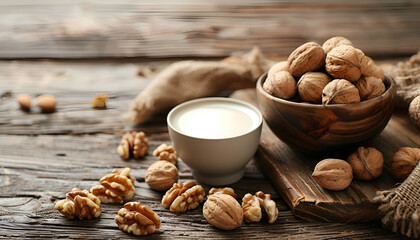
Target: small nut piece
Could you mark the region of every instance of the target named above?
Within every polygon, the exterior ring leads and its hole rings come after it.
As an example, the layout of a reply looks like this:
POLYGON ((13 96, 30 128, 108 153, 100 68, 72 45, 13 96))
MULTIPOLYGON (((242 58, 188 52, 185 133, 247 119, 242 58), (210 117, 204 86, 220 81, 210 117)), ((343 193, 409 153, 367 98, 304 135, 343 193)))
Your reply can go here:
POLYGON ((166 190, 170 189, 173 185, 173 184, 177 182, 179 178, 178 173, 178 171, 175 165, 169 162, 165 161, 157 161, 151 165, 150 166, 147 170, 146 172, 145 179, 146 183, 153 189, 160 191, 166 190))
POLYGON ((101 215, 101 205, 100 207, 101 202, 98 198, 90 193, 86 190, 82 190, 75 188, 72 191, 66 194, 66 199, 58 201, 55 205, 55 207, 58 211, 70 219, 77 217, 81 220, 86 218, 90 220, 94 217, 97 218, 101 215))
POLYGON ((359 93, 361 100, 367 100, 381 95, 386 91, 385 86, 382 80, 378 78, 372 77, 362 77, 361 79, 356 82, 355 86, 359 91, 359 93))
POLYGON ((40 95, 37 99, 37 106, 42 109, 40 110, 45 113, 50 113, 54 111, 56 106, 56 99, 53 95, 45 94, 44 95, 40 95))
POLYGON ((362 180, 371 180, 380 176, 382 173, 384 162, 382 153, 374 148, 368 147, 369 148, 359 147, 357 151, 348 157, 347 162, 351 165, 354 176, 354 178, 362 180))
POLYGON ((326 105, 331 104, 340 104, 355 103, 360 102, 360 98, 358 89, 352 84, 348 81, 344 79, 336 79, 327 84, 323 90, 322 100, 322 104, 326 105))
POLYGON ((375 64, 375 62, 369 57, 364 55, 361 66, 361 70, 363 75, 369 77, 373 77, 381 79, 382 81, 386 78, 385 77, 383 70, 375 64))
POLYGON ((350 81, 356 81, 360 79, 361 73, 361 67, 364 54, 362 51, 349 45, 341 45, 334 48, 327 54, 325 67, 327 72, 334 78, 343 79, 350 81))
POLYGON ((420 148, 401 147, 393 156, 393 157, 390 162, 390 169, 393 175, 397 180, 402 182, 403 181, 407 178, 420 161, 420 148))
POLYGON ((214 194, 209 196, 203 207, 203 214, 207 221, 212 225, 220 229, 227 230, 231 230, 240 227, 242 223, 243 217, 243 212, 241 207, 237 200, 231 196, 227 194, 214 194))
POLYGON ((135 131, 131 133, 130 132, 126 132, 122 137, 120 144, 117 148, 117 153, 124 159, 128 159, 130 156, 130 152, 133 156, 133 157, 137 159, 146 155, 148 150, 148 139, 145 134, 144 132, 135 132, 135 131))
POLYGON ((346 188, 350 185, 353 178, 352 168, 350 164, 344 160, 336 159, 324 159, 316 165, 312 176, 317 183, 321 186, 329 190, 337 191, 342 190, 346 188))
POLYGON ((268 223, 272 224, 273 223, 274 223, 278 216, 278 210, 276 206, 276 203, 272 200, 271 199, 271 195, 269 194, 264 194, 261 190, 254 195, 259 199, 260 204, 260 208, 261 207, 263 211, 263 215, 265 215, 267 219, 268 223))
POLYGON ((271 95, 277 97, 284 99, 288 99, 293 97, 295 95, 296 91, 296 82, 292 75, 289 72, 285 71, 281 71, 276 73, 269 75, 263 85, 264 90, 271 95))
POLYGON ((297 84, 299 95, 302 99, 304 101, 310 102, 313 103, 322 103, 322 92, 325 87, 331 80, 331 79, 327 74, 319 72, 307 72, 301 77, 297 84))
POLYGON ((323 43, 322 47, 325 53, 327 54, 334 48, 341 45, 348 45, 353 46, 352 42, 346 38, 341 36, 336 36, 327 40, 323 43))
POLYGON ((411 101, 409 108, 409 113, 411 121, 412 121, 418 130, 420 130, 420 95, 419 95, 411 101))
POLYGON ((98 94, 90 103, 93 108, 98 108, 103 109, 107 108, 106 102, 108 98, 108 95, 106 94, 98 94))
POLYGON ((176 151, 175 151, 173 146, 169 146, 165 144, 162 144, 159 146, 153 151, 153 155, 159 157, 160 160, 164 160, 169 162, 173 164, 176 164, 178 157, 176 151))
POLYGON ((248 193, 243 197, 242 201, 242 205, 243 213, 246 222, 258 222, 261 220, 262 216, 262 212, 260 204, 259 198, 248 193))
POLYGON ((324 65, 325 61, 325 55, 324 51, 320 45, 314 42, 309 42, 302 45, 296 49, 289 55, 288 59, 289 71, 293 77, 301 77, 305 72, 315 71, 319 69, 324 65))
POLYGON ((134 181, 135 183, 135 178, 128 176, 132 169, 128 168, 124 168, 119 170, 118 169, 114 169, 111 174, 109 174, 101 178, 100 181, 101 185, 95 186, 91 188, 92 194, 96 196, 104 203, 122 203, 123 199, 130 200, 133 196, 135 192, 134 181))
POLYGON ((157 229, 161 228, 161 222, 159 216, 152 210, 146 206, 143 205, 139 202, 129 202, 124 205, 124 207, 119 210, 118 214, 115 218, 115 221, 120 229, 125 232, 132 233, 135 235, 147 235, 153 233, 157 229))
POLYGON ((172 188, 168 190, 165 194, 162 199, 162 204, 165 208, 169 208, 173 212, 185 212, 188 210, 197 208, 204 199, 205 193, 203 187, 199 185, 194 185, 196 184, 192 181, 189 180, 184 183, 175 183, 172 188))
POLYGON ((279 62, 270 67, 270 70, 269 68, 267 76, 270 76, 270 79, 272 75, 278 72, 283 71, 288 71, 289 69, 288 62, 286 61, 282 61, 280 62, 279 62))
POLYGON ((29 95, 25 94, 21 94, 17 96, 16 100, 19 104, 21 110, 25 111, 29 111, 31 107, 31 97, 29 95))
POLYGON ((235 190, 229 187, 224 187, 226 188, 211 188, 209 191, 208 195, 219 194, 226 194, 230 195, 235 198, 237 197, 237 196, 234 191, 235 190))

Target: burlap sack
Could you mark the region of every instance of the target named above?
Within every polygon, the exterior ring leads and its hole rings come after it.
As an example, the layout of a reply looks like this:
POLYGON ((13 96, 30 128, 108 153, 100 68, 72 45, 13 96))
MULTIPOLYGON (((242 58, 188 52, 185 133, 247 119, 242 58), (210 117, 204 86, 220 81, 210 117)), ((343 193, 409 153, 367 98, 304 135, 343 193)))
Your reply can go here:
POLYGON ((150 116, 161 111, 168 109, 188 100, 204 97, 213 96, 222 91, 236 90, 238 89, 255 87, 256 81, 260 75, 269 69, 273 62, 264 57, 259 48, 255 48, 247 54, 229 57, 221 61, 183 61, 172 64, 160 73, 145 90, 140 93, 134 100, 130 108, 127 120, 132 123, 139 124, 145 122, 150 116))
POLYGON ((401 185, 394 189, 385 191, 380 191, 374 199, 376 202, 382 205, 378 208, 384 215, 382 218, 382 222, 387 226, 391 227, 392 231, 400 233, 407 236, 416 238, 420 237, 420 165, 419 163, 410 175, 401 185))

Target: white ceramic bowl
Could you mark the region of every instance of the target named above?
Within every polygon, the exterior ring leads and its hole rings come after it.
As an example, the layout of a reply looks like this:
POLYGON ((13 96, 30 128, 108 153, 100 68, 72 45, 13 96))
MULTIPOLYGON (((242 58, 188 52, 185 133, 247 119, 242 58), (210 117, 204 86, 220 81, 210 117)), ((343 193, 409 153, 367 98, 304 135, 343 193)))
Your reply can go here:
POLYGON ((252 159, 259 145, 262 126, 262 115, 258 109, 252 105, 239 100, 228 98, 202 98, 182 103, 171 110, 167 117, 168 128, 172 143, 180 159, 192 169, 195 179, 203 183, 211 185, 225 185, 233 183, 239 180, 243 177, 247 163, 252 159), (187 116, 191 115, 194 111, 201 111, 199 116, 203 118, 202 121, 189 121, 187 116), (220 117, 225 116, 224 120, 215 125, 215 121, 217 122, 220 112, 220 117), (250 127, 237 128, 236 124, 246 126, 250 127), (232 113, 236 114, 231 119, 228 115, 232 113), (216 111, 219 106, 223 111, 216 111), (228 114, 227 116, 224 109, 225 107, 228 114), (222 130, 227 129, 226 134, 222 130), (248 124, 250 120, 252 124, 248 124))

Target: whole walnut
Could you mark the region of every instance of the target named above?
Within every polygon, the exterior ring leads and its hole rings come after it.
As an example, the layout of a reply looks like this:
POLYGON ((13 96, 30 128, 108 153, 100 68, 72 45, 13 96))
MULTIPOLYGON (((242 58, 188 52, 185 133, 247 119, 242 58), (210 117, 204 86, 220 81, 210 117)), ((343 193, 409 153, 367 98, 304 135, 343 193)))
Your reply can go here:
POLYGON ((178 171, 175 165, 167 161, 161 160, 154 163, 148 168, 146 172, 145 179, 146 183, 153 189, 161 191, 170 189, 173 185, 173 184, 177 182, 179 178, 178 173, 178 171))
POLYGON ((324 159, 316 165, 312 176, 317 183, 321 186, 329 190, 337 191, 342 190, 346 188, 350 185, 353 178, 353 174, 351 165, 347 162, 343 160, 337 159, 324 159))
POLYGON ((363 75, 366 76, 371 77, 375 77, 380 79, 383 81, 385 78, 383 70, 375 64, 375 63, 370 57, 366 56, 364 56, 362 60, 361 69, 363 75))
POLYGON ((302 99, 304 101, 315 103, 322 103, 322 92, 325 87, 331 80, 331 79, 327 74, 319 72, 308 72, 301 76, 301 77, 297 84, 299 95, 302 99))
POLYGON ((207 221, 212 225, 220 229, 227 230, 231 230, 240 227, 242 223, 243 217, 243 211, 240 204, 237 201, 237 200, 230 195, 226 194, 214 194, 209 196, 203 207, 203 214, 207 221))
POLYGON ((268 71, 268 76, 270 76, 278 72, 283 71, 288 71, 289 69, 288 62, 286 61, 283 61, 279 62, 275 64, 271 67, 270 68, 268 71))
POLYGON ((362 180, 371 180, 380 176, 382 173, 384 162, 382 153, 374 148, 368 147, 369 148, 359 147, 357 151, 348 157, 347 161, 352 167, 354 178, 362 180))
POLYGON ((419 131, 420 131, 420 95, 419 95, 411 101, 409 108, 409 112, 410 118, 411 120, 419 131))
POLYGON ((407 178, 420 161, 420 148, 401 147, 393 156, 393 157, 390 162, 390 169, 395 179, 402 182, 403 181, 407 178))
POLYGON ((336 36, 327 40, 323 43, 322 47, 325 53, 328 53, 334 48, 341 45, 348 45, 353 46, 352 42, 346 38, 341 36, 336 36))
POLYGON ((325 67, 327 72, 334 78, 343 79, 350 81, 358 81, 362 73, 361 70, 362 61, 365 54, 360 50, 349 45, 341 45, 334 48, 327 54, 326 59, 326 63, 325 67))
POLYGON ((309 42, 302 45, 296 49, 289 55, 288 59, 289 71, 293 77, 301 77, 305 72, 315 71, 319 69, 324 65, 325 61, 325 55, 324 51, 320 45, 314 42, 309 42))
POLYGON ((285 71, 281 71, 268 76, 267 78, 263 85, 264 90, 271 95, 277 97, 284 99, 288 99, 293 97, 295 95, 296 91, 296 82, 292 75, 289 72, 285 71))
POLYGON ((326 105, 331 104, 340 104, 355 103, 360 102, 359 90, 351 83, 348 81, 344 79, 337 79, 328 83, 323 90, 322 95, 322 104, 326 105))
POLYGON ((378 78, 374 77, 361 77, 355 84, 356 87, 359 91, 359 93, 361 100, 366 100, 382 95, 385 91, 386 89, 384 84, 382 80, 378 78))

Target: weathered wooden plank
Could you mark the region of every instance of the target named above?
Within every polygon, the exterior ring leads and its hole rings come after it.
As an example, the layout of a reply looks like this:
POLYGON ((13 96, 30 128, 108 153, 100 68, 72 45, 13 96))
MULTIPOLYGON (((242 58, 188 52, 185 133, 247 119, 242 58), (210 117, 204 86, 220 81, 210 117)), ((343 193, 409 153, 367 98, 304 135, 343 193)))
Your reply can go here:
POLYGON ((258 44, 266 53, 287 55, 300 44, 309 41, 316 41, 321 43, 333 35, 344 35, 371 56, 410 55, 418 51, 420 39, 420 2, 404 0, 392 1, 369 0, 343 1, 276 1, 272 0, 260 1, 253 0, 239 1, 197 1, 187 0, 174 2, 167 0, 156 3, 156 1, 114 0, 104 2, 96 0, 80 1, 60 1, 44 0, 35 2, 26 0, 8 0, 0 2, 0 58, 88 58, 111 57, 225 56, 236 50, 247 50, 258 44))
MULTIPOLYGON (((276 137, 266 125, 263 128, 261 142, 256 158, 262 170, 286 202, 291 208, 295 215, 303 219, 333 222, 355 222, 377 220, 380 215, 372 199, 376 195, 376 191, 389 189, 396 184, 387 166, 394 153, 402 146, 415 147, 420 147, 420 134, 409 121, 407 113, 397 112, 393 116, 384 131, 378 136, 347 149, 335 152, 311 153, 313 154, 304 153, 295 148, 290 147, 276 137), (311 177, 315 164, 325 158, 347 159, 348 155, 356 151, 358 146, 373 146, 383 153, 385 164, 384 172, 379 178, 369 181, 354 180, 348 189, 340 191, 329 191, 319 186, 311 177)), ((255 90, 236 91, 234 97, 245 100, 257 105, 255 90)))

